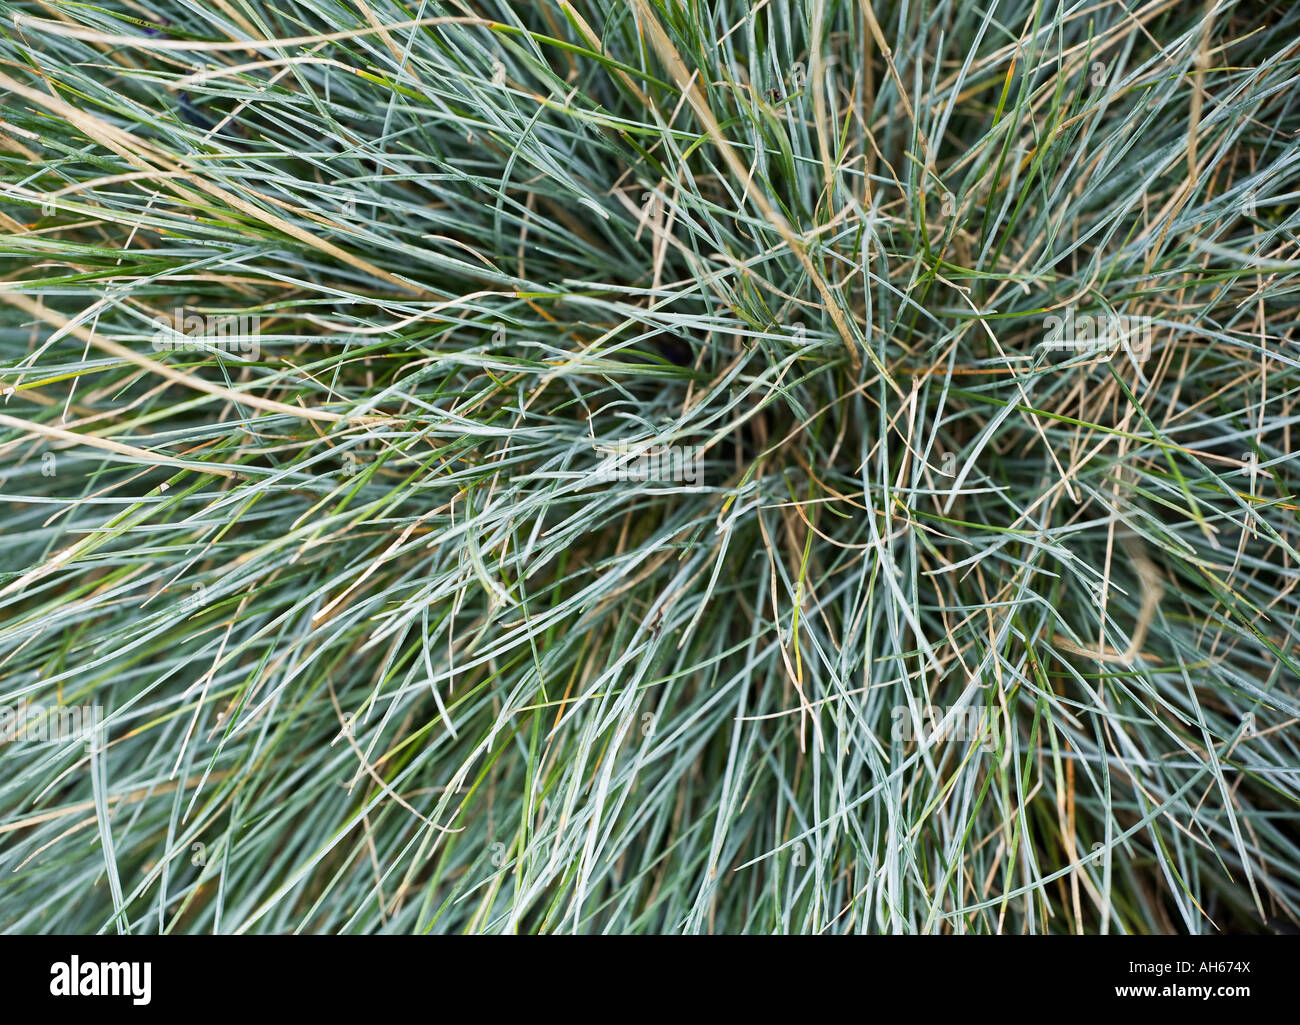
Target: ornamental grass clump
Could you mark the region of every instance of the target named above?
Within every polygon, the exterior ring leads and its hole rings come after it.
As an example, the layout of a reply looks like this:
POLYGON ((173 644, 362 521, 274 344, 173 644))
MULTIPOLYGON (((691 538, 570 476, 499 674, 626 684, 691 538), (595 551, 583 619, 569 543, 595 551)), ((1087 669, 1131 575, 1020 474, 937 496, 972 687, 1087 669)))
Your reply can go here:
POLYGON ((1270 933, 1300 926, 1300 471, 1293 451, 1300 424, 1300 9, 1289 3, 1008 0, 538 3, 129 0, 112 8, 54 1, 0 4, 0 726, 0 928, 10 932, 1270 933))

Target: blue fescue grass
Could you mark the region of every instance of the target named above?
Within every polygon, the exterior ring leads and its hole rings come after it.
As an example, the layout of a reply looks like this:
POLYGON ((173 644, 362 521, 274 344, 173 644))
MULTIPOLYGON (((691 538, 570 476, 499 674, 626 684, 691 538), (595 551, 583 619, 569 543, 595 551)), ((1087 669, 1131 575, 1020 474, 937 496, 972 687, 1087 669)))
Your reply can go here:
POLYGON ((0 698, 13 739, 0 746, 0 929, 33 932, 1268 932, 1300 925, 1297 375, 1300 11, 1286 2, 751 2, 461 3, 159 0, 145 4, 0 3, 0 498, 0 698))

